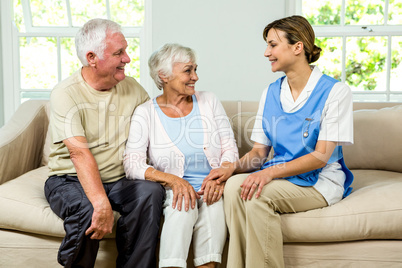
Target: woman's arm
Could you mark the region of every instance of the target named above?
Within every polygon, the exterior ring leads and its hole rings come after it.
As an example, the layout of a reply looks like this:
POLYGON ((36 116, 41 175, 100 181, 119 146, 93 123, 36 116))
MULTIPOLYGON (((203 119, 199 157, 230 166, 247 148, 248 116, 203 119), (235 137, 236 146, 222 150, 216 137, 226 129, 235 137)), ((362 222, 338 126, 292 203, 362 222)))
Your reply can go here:
POLYGON ((128 179, 145 179, 144 175, 146 170, 151 166, 147 164, 147 154, 150 137, 150 119, 149 108, 144 106, 146 103, 136 108, 130 122, 129 134, 124 153, 123 159, 123 163, 125 174, 128 179))
POLYGON ((175 175, 163 172, 157 170, 150 166, 145 173, 145 179, 148 180, 160 183, 164 186, 169 186, 173 191, 173 198, 172 207, 175 208, 177 203, 177 209, 180 211, 182 207, 183 197, 184 197, 184 210, 188 212, 190 203, 191 203, 191 208, 194 209, 196 204, 196 200, 200 197, 195 191, 191 184, 187 181, 175 175))
POLYGON ((126 146, 123 163, 127 178, 132 179, 144 179, 157 182, 172 189, 174 194, 173 203, 173 208, 177 207, 178 210, 181 210, 184 196, 184 209, 188 211, 190 204, 192 208, 195 208, 196 200, 199 196, 194 190, 192 186, 185 180, 177 176, 157 170, 152 166, 147 163, 147 153, 150 142, 150 131, 156 131, 150 127, 151 117, 150 107, 142 105, 136 109, 134 114, 131 120, 129 136, 126 146))

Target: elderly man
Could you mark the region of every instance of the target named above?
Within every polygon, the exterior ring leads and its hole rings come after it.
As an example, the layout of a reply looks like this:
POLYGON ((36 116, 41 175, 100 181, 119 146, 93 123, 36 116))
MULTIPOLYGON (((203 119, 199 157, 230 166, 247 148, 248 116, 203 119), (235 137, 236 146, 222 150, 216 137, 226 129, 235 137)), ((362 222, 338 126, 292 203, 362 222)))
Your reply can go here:
POLYGON ((118 253, 116 267, 155 267, 155 252, 164 195, 164 189, 160 184, 148 181, 136 180, 128 180, 125 176, 122 162, 125 145, 128 135, 128 124, 135 108, 149 99, 148 95, 135 79, 125 76, 125 65, 131 61, 126 51, 127 42, 118 24, 109 20, 95 19, 87 22, 78 32, 76 38, 76 46, 77 54, 84 67, 54 87, 51 96, 51 115, 50 127, 52 142, 49 163, 50 173, 45 185, 45 195, 53 211, 63 220, 66 234, 58 252, 58 262, 65 267, 93 267, 99 246, 99 242, 106 234, 111 233, 114 222, 113 210, 118 211, 121 216, 117 222, 116 241, 118 253))

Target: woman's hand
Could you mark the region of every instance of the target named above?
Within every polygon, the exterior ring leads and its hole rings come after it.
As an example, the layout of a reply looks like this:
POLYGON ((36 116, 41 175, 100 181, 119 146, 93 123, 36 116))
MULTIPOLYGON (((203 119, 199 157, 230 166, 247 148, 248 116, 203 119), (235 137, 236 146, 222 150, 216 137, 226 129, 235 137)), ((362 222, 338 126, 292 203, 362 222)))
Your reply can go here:
POLYGON ((176 209, 176 204, 178 209, 180 212, 182 208, 183 198, 184 196, 184 207, 185 211, 189 210, 190 203, 191 204, 191 208, 194 209, 196 204, 196 200, 200 198, 200 195, 197 193, 189 182, 179 177, 176 177, 176 178, 171 181, 173 182, 166 184, 172 189, 173 193, 173 198, 172 207, 176 209))
POLYGON ((252 197, 255 191, 257 190, 255 197, 257 199, 260 195, 262 190, 265 185, 272 181, 273 178, 264 172, 266 170, 262 170, 251 174, 248 176, 240 186, 242 188, 241 193, 241 198, 244 200, 251 200, 252 197))
POLYGON ((218 184, 216 180, 210 180, 205 183, 205 185, 204 190, 199 190, 201 191, 197 192, 199 195, 203 195, 203 200, 207 205, 211 205, 216 202, 222 197, 224 190, 225 182, 218 184))

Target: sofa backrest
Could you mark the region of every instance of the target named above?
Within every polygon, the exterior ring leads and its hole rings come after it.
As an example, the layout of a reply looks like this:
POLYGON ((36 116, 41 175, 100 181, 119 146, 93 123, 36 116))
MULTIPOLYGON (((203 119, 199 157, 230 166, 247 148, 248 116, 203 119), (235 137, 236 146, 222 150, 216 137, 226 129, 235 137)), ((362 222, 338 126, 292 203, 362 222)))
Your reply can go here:
MULTIPOLYGON (((344 155, 347 166, 352 169, 376 169, 402 172, 402 103, 354 103, 354 145, 348 146, 344 146, 344 155)), ((252 149, 253 143, 250 138, 258 108, 258 101, 222 101, 222 104, 231 122, 239 150, 240 157, 252 149)), ((47 165, 50 145, 50 135, 47 133, 43 152, 42 165, 47 165)), ((48 107, 45 111, 49 112, 48 107)))
MULTIPOLYGON (((44 166, 48 164, 49 157, 50 151, 51 140, 50 133, 50 128, 48 128, 46 134, 44 146, 43 151, 43 158, 42 156, 41 166, 44 166)), ((46 110, 48 118, 49 121, 50 113, 50 102, 49 100, 46 104, 46 110)))
POLYGON ((247 102, 237 101, 222 101, 222 104, 231 123, 234 134, 237 144, 239 151, 239 156, 241 157, 245 154, 252 149, 253 143, 251 139, 251 135, 254 124, 259 103, 257 101, 253 102, 251 101, 247 102))
POLYGON ((40 166, 43 154, 44 140, 48 126, 47 105, 48 101, 34 100, 23 102, 9 121, 1 128, 0 135, 0 184, 10 180, 40 166))
MULTIPOLYGON (((348 167, 352 169, 378 169, 398 172, 402 172, 402 103, 378 103, 362 103, 356 102, 353 107, 354 111, 354 144, 350 146, 343 146, 345 161, 348 167)), ((250 138, 258 108, 258 102, 224 101, 222 103, 232 124, 233 129, 239 149, 240 158, 251 149, 253 144, 250 138)))
POLYGON ((402 104, 397 106, 378 109, 366 109, 354 111, 354 144, 351 146, 343 146, 345 162, 350 169, 373 169, 402 172, 402 104))

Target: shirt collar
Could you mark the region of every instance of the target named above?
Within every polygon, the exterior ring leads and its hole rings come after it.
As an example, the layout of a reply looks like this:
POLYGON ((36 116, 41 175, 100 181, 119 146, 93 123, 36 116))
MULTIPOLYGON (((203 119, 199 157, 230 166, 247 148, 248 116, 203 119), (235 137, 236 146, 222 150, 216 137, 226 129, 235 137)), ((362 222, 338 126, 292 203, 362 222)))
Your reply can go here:
POLYGON ((322 75, 322 73, 317 66, 313 65, 311 65, 312 72, 305 87, 302 91, 298 98, 294 102, 290 89, 288 82, 287 77, 283 80, 281 87, 281 101, 282 103, 286 103, 285 105, 290 108, 290 111, 297 109, 300 105, 302 106, 309 97, 312 91, 314 90, 315 86, 322 75))

